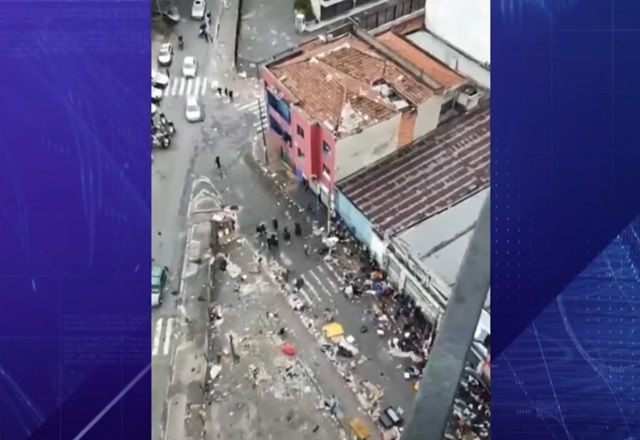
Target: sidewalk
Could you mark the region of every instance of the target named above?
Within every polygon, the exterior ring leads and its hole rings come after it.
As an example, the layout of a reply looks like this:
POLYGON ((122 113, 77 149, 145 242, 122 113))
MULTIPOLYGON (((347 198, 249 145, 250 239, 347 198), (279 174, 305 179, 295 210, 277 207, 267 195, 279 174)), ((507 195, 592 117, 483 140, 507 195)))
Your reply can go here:
POLYGON ((221 0, 221 12, 213 31, 214 43, 216 47, 218 64, 227 68, 232 72, 235 70, 239 28, 241 15, 240 10, 241 4, 241 0, 221 0))
POLYGON ((191 438, 200 438, 203 427, 202 421, 198 422, 198 411, 204 402, 203 389, 207 365, 206 355, 208 346, 207 327, 207 307, 211 282, 210 247, 211 225, 209 221, 210 214, 205 210, 198 209, 198 205, 218 205, 210 195, 191 201, 189 211, 189 233, 186 246, 180 291, 181 295, 178 301, 178 329, 175 336, 178 341, 172 363, 172 373, 167 400, 167 419, 164 440, 177 440, 191 438))

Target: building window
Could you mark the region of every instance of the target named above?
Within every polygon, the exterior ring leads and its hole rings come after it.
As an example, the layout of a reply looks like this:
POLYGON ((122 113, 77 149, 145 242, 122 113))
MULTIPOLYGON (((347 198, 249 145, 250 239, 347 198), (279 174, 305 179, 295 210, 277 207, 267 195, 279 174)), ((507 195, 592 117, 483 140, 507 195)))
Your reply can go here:
POLYGON ((297 125, 297 135, 302 138, 304 139, 304 132, 303 128, 299 125, 297 125))
POLYGON ((304 158, 304 154, 300 148, 298 148, 297 151, 297 155, 298 157, 303 159, 304 158))
POLYGON ((280 136, 282 137, 286 133, 273 117, 269 116, 269 125, 272 130, 280 136))
POLYGON ((327 143, 323 141, 322 145, 322 149, 324 154, 329 154, 331 152, 331 148, 330 147, 327 143))
POLYGON ((271 92, 267 91, 267 100, 269 107, 273 109, 288 123, 290 123, 290 117, 291 119, 289 107, 287 103, 276 98, 271 92))
POLYGON ((323 163, 322 167, 322 171, 324 176, 330 179, 331 175, 329 168, 325 165, 323 163))

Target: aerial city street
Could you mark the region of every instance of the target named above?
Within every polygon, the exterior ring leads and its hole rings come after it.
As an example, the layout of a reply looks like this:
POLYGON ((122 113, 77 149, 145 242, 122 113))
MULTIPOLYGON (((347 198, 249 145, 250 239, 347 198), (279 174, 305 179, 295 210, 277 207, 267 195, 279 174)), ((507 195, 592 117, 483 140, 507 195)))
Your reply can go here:
MULTIPOLYGON (((411 421, 412 412, 450 298, 455 292, 464 256, 489 193, 489 155, 490 147, 488 17, 474 13, 463 18, 487 40, 457 34, 446 7, 459 15, 458 0, 425 2, 417 0, 363 2, 311 0, 268 2, 261 0, 160 0, 152 2, 151 154, 152 158, 152 440, 215 439, 401 439, 411 421)), ((465 349, 451 402, 443 401, 448 415, 442 438, 485 439, 490 437, 490 294, 488 289, 476 293, 484 305, 468 315, 476 331, 465 349)))

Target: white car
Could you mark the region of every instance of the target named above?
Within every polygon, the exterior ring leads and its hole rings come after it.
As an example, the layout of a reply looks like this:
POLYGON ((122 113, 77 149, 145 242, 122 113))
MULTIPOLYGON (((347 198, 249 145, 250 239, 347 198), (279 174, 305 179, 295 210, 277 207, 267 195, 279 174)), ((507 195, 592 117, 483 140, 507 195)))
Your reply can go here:
POLYGON ((186 106, 185 110, 186 119, 190 122, 200 122, 203 118, 203 112, 199 101, 196 96, 187 96, 186 101, 186 106))
POLYGON ((158 102, 162 99, 163 95, 163 90, 156 87, 152 86, 151 90, 151 94, 152 102, 158 102))
POLYGON ((169 85, 170 79, 166 74, 156 71, 152 71, 152 85, 155 87, 162 89, 166 88, 169 85))
POLYGON ((205 14, 206 5, 204 0, 194 0, 193 2, 191 14, 192 18, 197 20, 201 20, 204 18, 205 14))
POLYGON ((189 78, 195 78, 197 71, 197 63, 195 57, 191 56, 186 56, 183 61, 182 72, 184 77, 189 78))
POLYGON ((158 56, 158 63, 163 66, 170 65, 172 61, 173 51, 173 47, 171 43, 162 43, 158 56))

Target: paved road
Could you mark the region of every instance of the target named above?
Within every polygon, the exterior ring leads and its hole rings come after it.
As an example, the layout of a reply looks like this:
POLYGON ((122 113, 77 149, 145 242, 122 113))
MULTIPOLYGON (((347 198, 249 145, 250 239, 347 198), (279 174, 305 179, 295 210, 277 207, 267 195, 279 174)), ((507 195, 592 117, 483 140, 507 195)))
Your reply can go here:
MULTIPOLYGON (((197 24, 188 19, 154 39, 154 51, 161 41, 177 42, 177 34, 185 35, 185 52, 178 51, 169 72, 171 80, 159 108, 175 123, 178 132, 171 150, 154 152, 153 179, 153 255, 157 263, 169 266, 173 270, 170 291, 177 291, 180 284, 180 270, 187 232, 186 212, 192 181, 199 176, 209 177, 227 204, 239 205, 239 228, 246 232, 247 244, 256 249, 260 245, 252 234, 257 223, 278 217, 282 226, 288 223, 292 231, 294 219, 304 223, 305 235, 311 235, 312 223, 294 202, 273 190, 273 182, 260 171, 251 154, 254 143, 259 139, 260 126, 265 123, 265 112, 259 101, 260 91, 255 81, 234 76, 231 59, 233 55, 231 28, 225 24, 225 10, 222 2, 215 2, 221 9, 214 17, 222 15, 220 29, 212 45, 197 37, 197 24), (190 125, 184 118, 184 99, 189 94, 199 95, 205 110, 205 122, 190 125), (182 59, 186 54, 198 57, 200 71, 195 79, 187 80, 180 75, 182 59), (218 85, 234 90, 236 98, 232 103, 219 97, 212 88, 218 85), (217 170, 214 163, 215 156, 220 156, 223 170, 217 170)), ((274 257, 279 264, 308 279, 305 293, 318 311, 330 306, 340 310, 339 316, 347 331, 356 337, 360 348, 372 360, 359 367, 359 375, 386 387, 385 402, 406 408, 412 396, 397 367, 399 360, 389 358, 384 345, 373 333, 362 336, 357 331, 361 324, 364 306, 348 302, 336 292, 339 280, 332 267, 325 264, 321 259, 305 257, 300 239, 295 239, 292 245, 282 245, 274 257)), ((171 361, 182 337, 175 301, 179 296, 169 295, 167 303, 153 312, 152 330, 153 370, 153 439, 162 439, 166 416, 166 398, 172 370, 171 361)), ((318 211, 316 220, 320 225, 325 216, 318 211)), ((212 28, 218 28, 215 19, 212 28)))
POLYGON ((184 246, 187 235, 186 222, 186 210, 193 174, 193 163, 202 146, 200 124, 187 123, 184 114, 186 94, 199 94, 206 109, 209 102, 214 99, 208 79, 211 71, 212 45, 197 37, 198 23, 189 19, 190 5, 184 2, 180 5, 181 16, 185 17, 176 27, 159 26, 160 30, 152 35, 153 67, 167 74, 166 68, 157 68, 157 52, 161 43, 172 42, 176 50, 174 59, 168 70, 171 81, 159 106, 160 111, 164 112, 169 120, 173 121, 177 131, 170 150, 153 151, 152 181, 152 256, 157 264, 168 266, 172 272, 165 302, 161 307, 153 310, 151 326, 152 339, 152 439, 162 440, 166 413, 166 398, 171 370, 171 361, 176 339, 176 302, 178 295, 171 294, 179 289, 184 246), (199 63, 198 77, 188 81, 181 74, 182 61, 186 55, 195 56, 199 63), (177 37, 180 33, 184 36, 185 49, 181 52, 177 46, 177 37))

